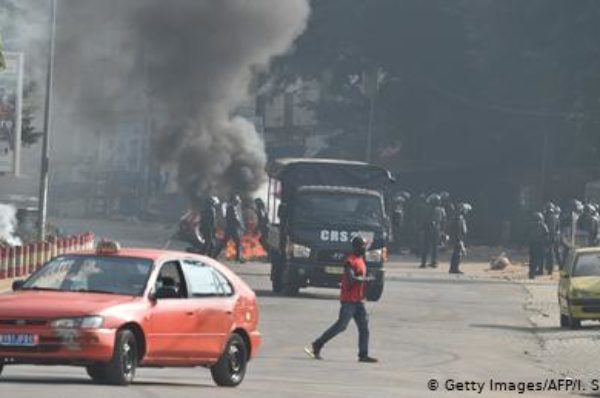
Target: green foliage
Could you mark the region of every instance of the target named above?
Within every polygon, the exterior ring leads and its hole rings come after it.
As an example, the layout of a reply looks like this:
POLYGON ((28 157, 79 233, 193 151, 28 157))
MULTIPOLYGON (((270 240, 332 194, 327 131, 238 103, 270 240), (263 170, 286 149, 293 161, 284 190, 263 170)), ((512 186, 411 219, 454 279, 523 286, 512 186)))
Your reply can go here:
POLYGON ((274 70, 281 85, 300 77, 321 79, 325 95, 316 106, 321 125, 344 132, 348 138, 340 141, 359 158, 363 153, 369 101, 360 89, 364 71, 380 67, 387 73, 376 98, 375 117, 375 146, 387 147, 392 142, 402 142, 401 161, 423 161, 429 159, 455 163, 458 167, 476 169, 482 167, 538 170, 544 136, 548 143, 549 166, 565 168, 598 166, 600 158, 600 53, 597 40, 600 36, 600 2, 593 0, 568 1, 562 0, 375 0, 314 0, 312 14, 306 32, 297 40, 294 52, 277 60, 274 70))

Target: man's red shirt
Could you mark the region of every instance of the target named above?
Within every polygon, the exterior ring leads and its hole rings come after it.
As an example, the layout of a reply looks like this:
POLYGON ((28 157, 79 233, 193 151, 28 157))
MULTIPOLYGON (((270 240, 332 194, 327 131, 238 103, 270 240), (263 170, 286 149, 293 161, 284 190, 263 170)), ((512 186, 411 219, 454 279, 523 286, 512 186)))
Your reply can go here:
MULTIPOLYGON (((340 302, 349 302, 354 303, 363 301, 365 296, 365 282, 351 281, 344 269, 344 272, 342 278, 340 298, 340 302)), ((356 276, 362 277, 366 276, 366 264, 362 256, 361 257, 353 253, 348 256, 346 262, 346 266, 350 266, 356 276)))

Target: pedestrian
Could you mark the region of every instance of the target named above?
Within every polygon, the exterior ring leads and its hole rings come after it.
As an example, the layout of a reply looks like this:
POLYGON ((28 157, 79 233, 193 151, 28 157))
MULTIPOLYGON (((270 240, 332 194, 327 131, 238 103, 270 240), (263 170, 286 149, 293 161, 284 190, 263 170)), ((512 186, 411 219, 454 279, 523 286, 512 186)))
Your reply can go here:
POLYGON ((471 211, 472 207, 469 203, 461 203, 455 208, 454 215, 449 225, 450 242, 453 248, 453 252, 450 263, 449 273, 456 274, 463 274, 460 270, 460 262, 462 257, 466 255, 465 241, 468 231, 466 220, 466 215, 471 211))
POLYGON ((369 336, 368 317, 364 303, 365 297, 366 283, 374 280, 375 278, 371 276, 367 276, 367 271, 365 259, 366 249, 367 243, 361 236, 357 236, 352 239, 352 253, 347 257, 342 278, 340 296, 341 307, 339 313, 338 320, 317 339, 305 348, 305 352, 311 357, 315 359, 322 359, 320 353, 325 344, 337 335, 344 331, 351 319, 354 319, 358 329, 359 336, 358 347, 359 345, 358 358, 358 362, 373 363, 378 362, 378 360, 369 356, 369 336))
POLYGON ((546 248, 545 259, 544 263, 547 273, 551 275, 554 269, 554 263, 560 263, 560 208, 551 201, 550 201, 545 204, 543 213, 545 222, 549 231, 549 237, 548 244, 546 248))
POLYGON ((429 210, 424 227, 424 241, 421 250, 421 263, 420 268, 425 268, 427 265, 427 260, 429 254, 430 256, 430 261, 429 266, 433 268, 437 268, 437 260, 438 248, 443 232, 446 228, 446 213, 441 204, 440 196, 436 194, 433 194, 428 198, 429 210))
POLYGON ((528 233, 529 255, 529 278, 533 279, 538 275, 543 275, 543 267, 545 250, 549 237, 549 232, 544 220, 542 213, 536 211, 533 216, 528 233))
POLYGON ((226 206, 225 217, 225 230, 224 237, 215 255, 216 258, 227 245, 230 240, 234 240, 236 253, 235 256, 237 262, 244 262, 242 251, 241 237, 242 237, 244 230, 244 226, 243 219, 241 215, 241 198, 237 195, 233 195, 226 206))
POLYGON ((200 227, 200 231, 204 241, 203 255, 214 256, 216 248, 216 231, 217 215, 216 210, 219 204, 219 200, 215 195, 206 200, 203 208, 201 212, 200 227))

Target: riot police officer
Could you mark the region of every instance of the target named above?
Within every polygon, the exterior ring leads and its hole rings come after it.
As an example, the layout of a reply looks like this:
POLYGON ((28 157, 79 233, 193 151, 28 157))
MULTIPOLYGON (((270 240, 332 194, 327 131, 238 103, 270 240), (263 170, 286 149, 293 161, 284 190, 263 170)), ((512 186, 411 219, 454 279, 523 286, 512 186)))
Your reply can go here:
POLYGON ((241 200, 239 195, 233 195, 226 206, 225 217, 225 234, 215 257, 225 248, 230 240, 234 240, 236 251, 236 261, 243 262, 241 238, 244 231, 244 225, 241 213, 241 200))
POLYGON ((460 203, 456 208, 449 224, 450 243, 452 244, 453 252, 450 263, 449 273, 462 274, 459 268, 461 259, 466 253, 465 241, 468 230, 465 216, 473 209, 469 203, 460 203))
POLYGON ((200 229, 201 234, 204 241, 203 254, 210 256, 215 255, 216 243, 216 232, 217 216, 216 209, 219 204, 219 199, 215 196, 214 196, 207 199, 201 212, 200 229))
POLYGON ((394 208, 392 214, 392 233, 395 251, 400 252, 402 245, 402 239, 404 238, 405 222, 405 209, 406 201, 410 198, 410 194, 406 192, 402 192, 396 196, 394 200, 394 208))
POLYGON ((555 262, 560 264, 560 208, 551 201, 550 201, 545 204, 543 211, 544 221, 548 227, 549 233, 548 243, 546 247, 545 260, 545 267, 548 274, 552 274, 555 262))
POLYGON ((576 237, 579 224, 579 219, 583 211, 583 205, 578 199, 572 199, 566 211, 562 214, 560 227, 561 235, 561 245, 562 249, 560 267, 562 268, 570 251, 576 244, 576 237))
POLYGON ((260 242, 262 247, 266 250, 268 250, 268 229, 269 219, 266 207, 264 201, 260 198, 255 198, 255 210, 257 217, 257 224, 258 230, 260 234, 260 242))
POLYGON ((424 242, 421 253, 421 263, 420 268, 425 268, 427 264, 427 258, 430 254, 430 261, 429 266, 433 268, 437 267, 437 253, 442 233, 446 227, 446 213, 441 204, 440 196, 436 194, 433 194, 428 198, 429 210, 424 228, 424 242))
POLYGON ((594 246, 597 244, 598 236, 598 220, 596 208, 592 204, 588 203, 583 207, 583 212, 578 220, 578 224, 581 229, 586 232, 588 237, 587 242, 587 246, 594 246))
POLYGON ((543 214, 539 212, 533 214, 528 233, 529 253, 529 278, 534 280, 535 276, 543 274, 543 269, 545 249, 549 238, 549 233, 547 225, 545 224, 543 214))

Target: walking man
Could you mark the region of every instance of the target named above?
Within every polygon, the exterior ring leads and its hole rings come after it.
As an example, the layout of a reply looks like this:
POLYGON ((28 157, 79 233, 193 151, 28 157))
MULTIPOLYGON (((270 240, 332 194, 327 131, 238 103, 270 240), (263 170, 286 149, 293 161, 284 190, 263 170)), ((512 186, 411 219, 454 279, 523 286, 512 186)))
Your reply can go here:
POLYGON ((368 318, 364 303, 366 283, 375 279, 366 275, 366 264, 364 258, 366 251, 366 242, 362 237, 357 236, 352 239, 352 252, 347 258, 342 278, 340 299, 341 303, 338 320, 309 346, 305 347, 305 352, 311 357, 315 359, 322 359, 320 353, 325 344, 337 335, 344 331, 351 319, 354 319, 358 329, 359 335, 359 342, 358 361, 366 363, 376 363, 378 360, 369 356, 368 351, 369 337, 368 318))

